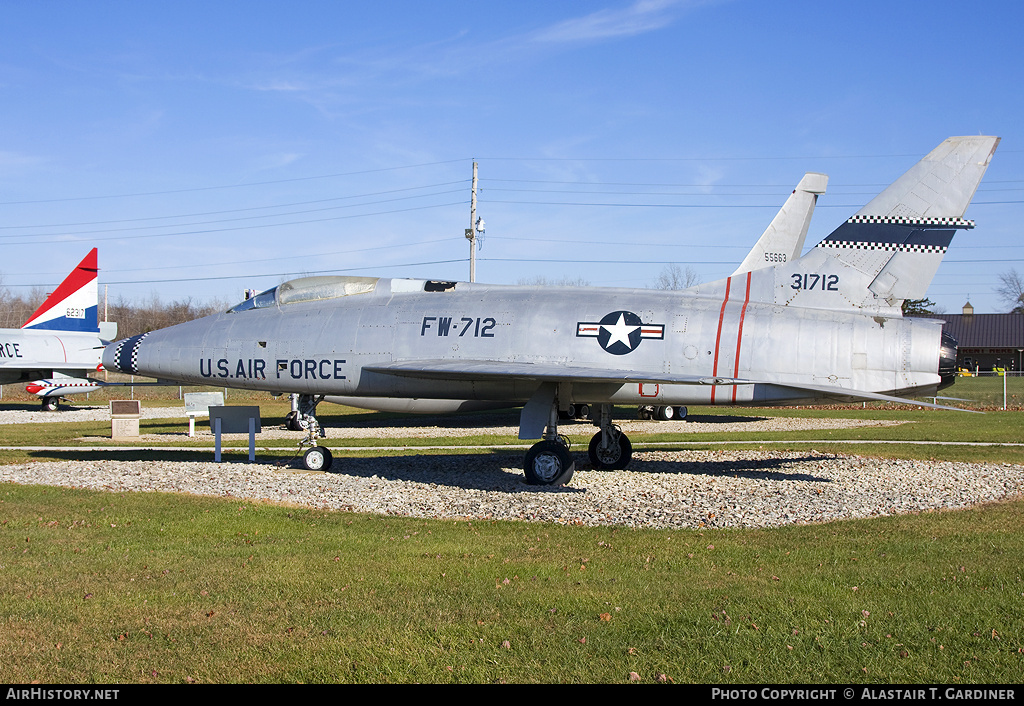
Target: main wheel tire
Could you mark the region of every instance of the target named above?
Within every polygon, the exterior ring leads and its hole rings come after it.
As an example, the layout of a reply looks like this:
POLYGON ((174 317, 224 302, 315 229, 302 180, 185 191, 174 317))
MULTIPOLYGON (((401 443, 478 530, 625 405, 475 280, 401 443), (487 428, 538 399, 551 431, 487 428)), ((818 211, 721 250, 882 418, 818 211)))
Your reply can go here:
POLYGON ((602 449, 601 445, 602 437, 602 432, 598 432, 591 440, 588 449, 591 462, 594 468, 605 470, 623 470, 631 460, 632 452, 631 443, 626 435, 620 433, 616 442, 608 449, 602 449))
POLYGON ((656 418, 661 421, 667 421, 672 419, 675 415, 675 411, 673 407, 669 406, 663 406, 657 408, 656 413, 656 418))
POLYGON ((681 421, 686 419, 688 411, 686 406, 680 406, 676 408, 676 415, 677 419, 681 421))
POLYGON ((574 461, 568 449, 562 442, 554 440, 544 440, 531 447, 524 460, 524 469, 527 483, 533 485, 563 485, 569 482, 574 472, 574 461))
POLYGON ((329 450, 324 447, 317 446, 307 450, 303 456, 303 464, 307 470, 316 471, 327 471, 332 464, 333 458, 329 450))
POLYGON ((59 404, 59 397, 51 396, 42 398, 41 404, 43 411, 52 412, 57 411, 59 404))

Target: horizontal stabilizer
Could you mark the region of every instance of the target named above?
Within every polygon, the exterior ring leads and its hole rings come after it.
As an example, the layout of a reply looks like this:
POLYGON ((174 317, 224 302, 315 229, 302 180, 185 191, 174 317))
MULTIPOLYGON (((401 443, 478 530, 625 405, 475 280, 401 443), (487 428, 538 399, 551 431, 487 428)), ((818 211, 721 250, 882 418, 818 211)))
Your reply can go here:
POLYGON ((978 411, 923 402, 916 400, 877 393, 829 386, 819 386, 813 385, 774 383, 769 384, 796 390, 816 393, 817 397, 834 399, 838 401, 863 400, 881 401, 907 405, 917 406, 934 409, 963 412, 982 413, 978 411))

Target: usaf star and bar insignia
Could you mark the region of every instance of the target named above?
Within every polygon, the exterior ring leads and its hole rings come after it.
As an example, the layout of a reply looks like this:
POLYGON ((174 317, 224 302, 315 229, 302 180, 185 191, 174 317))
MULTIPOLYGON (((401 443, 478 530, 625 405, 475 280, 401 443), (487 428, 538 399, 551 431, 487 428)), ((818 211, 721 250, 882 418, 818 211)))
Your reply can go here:
POLYGON ((637 314, 627 311, 616 311, 606 315, 598 322, 577 322, 577 337, 595 337, 604 350, 615 355, 625 355, 635 350, 643 339, 664 339, 664 324, 645 324, 637 314))

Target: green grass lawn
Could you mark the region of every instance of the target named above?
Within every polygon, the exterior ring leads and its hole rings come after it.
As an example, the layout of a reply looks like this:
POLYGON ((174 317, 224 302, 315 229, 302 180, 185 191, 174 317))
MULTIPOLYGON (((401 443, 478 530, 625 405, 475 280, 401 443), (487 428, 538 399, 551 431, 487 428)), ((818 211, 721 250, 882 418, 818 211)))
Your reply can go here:
MULTIPOLYGON (((1024 500, 964 510, 762 530, 641 530, 508 522, 432 520, 364 515, 170 494, 119 493, 1 484, 0 500, 0 672, 8 683, 344 682, 349 683, 628 682, 633 674, 645 683, 1019 683, 1024 672, 1024 500)), ((741 441, 755 445, 771 436, 774 448, 806 448, 807 439, 1020 443, 1024 415, 1014 412, 962 413, 868 407, 864 409, 690 409, 701 420, 783 415, 905 420, 900 426, 759 434, 726 433, 638 435, 633 443, 741 441)), ((1021 464, 1017 446, 815 445, 818 450, 1021 464)), ((109 422, 57 423, 33 426, 0 425, 0 445, 77 445, 82 437, 109 436, 109 422)), ((328 427, 364 423, 382 416, 326 405, 319 410, 328 427)), ((288 404, 262 396, 241 403, 260 404, 265 427, 280 423, 288 404)), ((403 439, 403 443, 521 443, 508 437, 485 434, 479 438, 403 439)), ((0 464, 68 457, 68 452, 3 451, 0 464)), ((453 417, 448 423, 516 423, 513 413, 453 417)), ((209 456, 209 446, 194 452, 102 452, 163 458, 209 456)), ((143 434, 184 428, 183 419, 142 421, 143 434)), ((563 427, 577 442, 595 431, 582 424, 563 427)), ((295 441, 258 441, 290 454, 295 441)), ((423 420, 398 416, 402 424, 424 424, 423 420)), ((144 403, 180 405, 167 398, 144 403)))
POLYGON ((660 531, 476 521, 443 521, 371 516, 165 494, 109 494, 69 489, 0 485, 0 559, 2 575, 0 650, 5 681, 54 683, 315 682, 627 682, 633 672, 644 682, 709 683, 1019 683, 1024 663, 1023 503, 1003 503, 978 509, 768 530, 660 531))

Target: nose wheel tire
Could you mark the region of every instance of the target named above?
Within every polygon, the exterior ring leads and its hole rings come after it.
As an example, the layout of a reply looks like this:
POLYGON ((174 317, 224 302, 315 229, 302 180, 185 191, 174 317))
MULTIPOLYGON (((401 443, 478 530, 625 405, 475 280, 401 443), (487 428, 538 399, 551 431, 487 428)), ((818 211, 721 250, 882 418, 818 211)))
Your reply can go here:
POLYGON ((574 461, 568 449, 562 442, 555 440, 546 440, 537 443, 527 452, 524 462, 524 467, 527 483, 533 485, 563 485, 569 482, 574 472, 574 461))
POLYGON ((285 419, 285 424, 288 429, 292 431, 305 431, 308 427, 308 422, 302 418, 297 412, 292 411, 288 413, 285 419))
POLYGON ((303 454, 303 464, 307 470, 316 471, 325 471, 329 469, 332 463, 333 459, 332 455, 326 447, 317 446, 309 449, 303 454))

